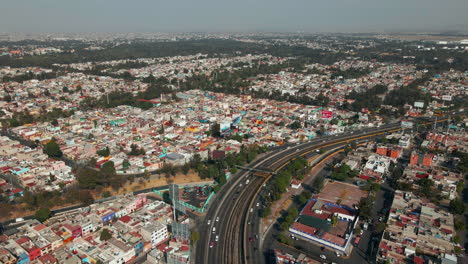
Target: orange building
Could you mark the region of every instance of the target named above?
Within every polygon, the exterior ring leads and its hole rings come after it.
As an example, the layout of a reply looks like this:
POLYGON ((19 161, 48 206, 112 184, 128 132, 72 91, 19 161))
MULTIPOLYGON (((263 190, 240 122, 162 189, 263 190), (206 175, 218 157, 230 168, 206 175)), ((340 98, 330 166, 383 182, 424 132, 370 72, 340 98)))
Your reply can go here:
POLYGON ((419 161, 418 163, 419 159, 419 155, 417 153, 413 152, 411 154, 410 160, 410 164, 413 165, 418 165, 419 161))

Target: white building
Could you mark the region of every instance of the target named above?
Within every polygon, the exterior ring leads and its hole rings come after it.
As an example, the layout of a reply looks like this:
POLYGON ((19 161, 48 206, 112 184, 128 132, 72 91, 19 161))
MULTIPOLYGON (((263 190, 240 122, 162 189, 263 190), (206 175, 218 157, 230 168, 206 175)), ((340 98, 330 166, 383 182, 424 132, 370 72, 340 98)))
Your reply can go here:
POLYGON ((148 225, 143 226, 141 229, 141 234, 144 240, 151 241, 152 246, 154 247, 156 246, 168 238, 169 236, 166 225, 161 223, 162 222, 157 221, 152 223, 148 225))

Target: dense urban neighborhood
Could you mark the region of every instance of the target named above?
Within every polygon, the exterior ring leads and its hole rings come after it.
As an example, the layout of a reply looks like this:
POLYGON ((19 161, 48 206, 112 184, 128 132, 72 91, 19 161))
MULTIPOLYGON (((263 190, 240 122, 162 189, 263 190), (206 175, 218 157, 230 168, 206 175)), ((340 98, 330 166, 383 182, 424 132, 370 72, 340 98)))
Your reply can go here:
POLYGON ((468 250, 468 184, 468 139, 466 109, 468 105, 468 40, 464 36, 449 37, 434 35, 409 37, 396 34, 208 33, 95 34, 0 34, 0 264, 217 263, 384 263, 447 264, 466 263, 468 250))

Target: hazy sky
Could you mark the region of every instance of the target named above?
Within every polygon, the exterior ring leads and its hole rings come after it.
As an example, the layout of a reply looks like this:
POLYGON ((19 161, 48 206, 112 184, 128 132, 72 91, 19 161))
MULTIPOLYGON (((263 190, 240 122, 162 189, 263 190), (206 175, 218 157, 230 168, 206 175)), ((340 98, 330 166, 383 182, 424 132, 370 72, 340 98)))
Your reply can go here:
POLYGON ((326 31, 338 32, 353 31, 412 30, 448 30, 452 29, 468 31, 468 0, 230 0, 103 0, 0 0, 0 32, 101 32, 204 31, 326 31))

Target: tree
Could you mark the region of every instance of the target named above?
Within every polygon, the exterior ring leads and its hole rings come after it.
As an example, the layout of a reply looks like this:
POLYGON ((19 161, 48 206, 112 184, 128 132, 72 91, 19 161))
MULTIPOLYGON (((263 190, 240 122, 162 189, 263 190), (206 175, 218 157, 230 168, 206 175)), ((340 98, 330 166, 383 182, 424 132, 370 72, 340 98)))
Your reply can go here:
POLYGON ((282 233, 281 233, 277 235, 277 240, 281 243, 289 245, 292 244, 292 240, 282 233))
POLYGON ((369 198, 366 198, 362 197, 358 205, 359 211, 359 216, 364 220, 370 219, 372 207, 370 196, 369 198))
POLYGON ((104 228, 101 232, 100 236, 100 240, 102 241, 106 241, 112 238, 112 234, 108 231, 110 230, 104 228))
POLYGON ((220 126, 218 123, 213 123, 211 127, 211 136, 216 137, 221 137, 221 133, 220 126))
POLYGON ((196 243, 200 238, 200 236, 199 232, 195 231, 192 231, 191 234, 191 239, 192 243, 196 243))
POLYGON ((386 223, 382 222, 379 222, 375 224, 374 231, 377 234, 381 233, 385 230, 386 226, 386 223))
POLYGON ((458 219, 455 219, 454 224, 455 230, 460 231, 466 230, 465 229, 465 225, 463 221, 458 219))
POLYGON ((52 158, 59 158, 63 155, 61 150, 58 144, 53 137, 49 142, 44 145, 44 149, 43 150, 45 154, 52 158))
POLYGON ((270 207, 266 207, 262 209, 261 212, 260 216, 263 218, 265 218, 271 215, 271 209, 270 207))
POLYGON ((319 193, 322 189, 324 185, 324 177, 320 176, 317 176, 314 180, 312 184, 312 186, 314 190, 314 192, 319 193))
POLYGON ((38 221, 43 222, 50 218, 51 214, 51 211, 47 208, 39 208, 35 213, 35 217, 38 221))
POLYGON ((80 190, 78 200, 84 204, 85 205, 89 205, 93 203, 94 199, 90 192, 87 190, 80 190))
POLYGON ((449 205, 449 209, 451 213, 461 215, 465 212, 465 205, 462 200, 458 199, 460 198, 456 198, 452 200, 451 200, 449 205))
POLYGON ((110 152, 109 147, 106 146, 106 147, 96 151, 96 155, 97 154, 101 156, 106 157, 110 155, 110 152))
POLYGON ((108 161, 102 165, 101 172, 102 173, 109 176, 117 174, 114 166, 114 162, 112 161, 108 161))

